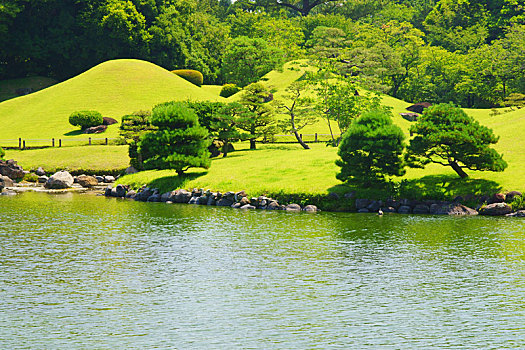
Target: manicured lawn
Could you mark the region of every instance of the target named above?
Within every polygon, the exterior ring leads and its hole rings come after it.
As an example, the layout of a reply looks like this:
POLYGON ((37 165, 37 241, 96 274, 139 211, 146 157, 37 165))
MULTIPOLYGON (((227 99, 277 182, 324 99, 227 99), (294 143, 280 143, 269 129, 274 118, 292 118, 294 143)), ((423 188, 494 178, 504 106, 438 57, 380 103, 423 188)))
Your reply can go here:
POLYGON ((95 145, 91 146, 52 148, 29 150, 6 150, 6 159, 15 159, 24 169, 28 170, 35 169, 41 166, 47 171, 62 170, 62 169, 75 170, 84 170, 82 169, 101 171, 119 169, 126 169, 129 165, 128 146, 104 146, 95 145))
MULTIPOLYGON (((218 96, 194 85, 170 72, 156 65, 145 61, 127 59, 104 62, 86 72, 66 81, 29 95, 16 98, 0 103, 0 123, 2 127, 0 139, 16 139, 20 137, 26 139, 78 138, 78 129, 69 124, 68 117, 73 111, 90 109, 97 110, 105 116, 112 117, 118 120, 124 115, 139 110, 149 110, 158 103, 174 100, 222 100, 218 96)), ((100 137, 116 137, 118 133, 118 125, 113 125, 100 137)))

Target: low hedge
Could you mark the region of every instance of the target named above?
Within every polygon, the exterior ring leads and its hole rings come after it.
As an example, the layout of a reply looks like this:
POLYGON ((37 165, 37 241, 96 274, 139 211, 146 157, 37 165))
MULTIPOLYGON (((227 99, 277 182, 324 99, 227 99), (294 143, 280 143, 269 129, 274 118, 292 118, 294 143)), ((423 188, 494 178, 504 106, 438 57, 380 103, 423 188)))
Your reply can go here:
POLYGON ((85 129, 91 127, 97 126, 103 124, 103 116, 99 112, 95 111, 77 111, 72 113, 69 117, 69 123, 82 129, 85 129))
POLYGON ((4 158, 5 154, 5 150, 4 152, 3 148, 0 147, 0 160, 4 158))
POLYGON ((224 84, 220 92, 220 96, 226 98, 227 98, 235 94, 241 90, 242 89, 235 84, 224 84))
POLYGON ((182 69, 178 70, 174 70, 171 72, 190 82, 200 87, 203 83, 203 74, 200 72, 196 70, 185 69, 182 69))

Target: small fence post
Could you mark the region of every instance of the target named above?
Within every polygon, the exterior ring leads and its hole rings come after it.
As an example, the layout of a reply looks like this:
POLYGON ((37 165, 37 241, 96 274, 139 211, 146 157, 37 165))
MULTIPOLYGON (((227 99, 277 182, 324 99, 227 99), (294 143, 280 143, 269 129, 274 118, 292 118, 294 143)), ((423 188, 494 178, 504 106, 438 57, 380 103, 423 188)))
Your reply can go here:
POLYGON ((315 133, 315 138, 314 142, 318 142, 318 135, 319 134, 315 133))
POLYGON ((57 147, 62 147, 62 141, 63 140, 59 139, 59 146, 57 147))
POLYGON ((55 147, 55 140, 56 139, 52 138, 52 147, 55 147))
POLYGON ((23 144, 23 149, 27 148, 26 147, 26 142, 24 139, 23 144))
POLYGON ((20 138, 18 139, 19 143, 19 149, 23 148, 22 147, 22 139, 20 138))
POLYGON ((105 145, 108 145, 108 138, 105 138, 105 145))
POLYGON ((90 136, 88 139, 89 141, 89 145, 93 144, 92 143, 92 140, 90 136))

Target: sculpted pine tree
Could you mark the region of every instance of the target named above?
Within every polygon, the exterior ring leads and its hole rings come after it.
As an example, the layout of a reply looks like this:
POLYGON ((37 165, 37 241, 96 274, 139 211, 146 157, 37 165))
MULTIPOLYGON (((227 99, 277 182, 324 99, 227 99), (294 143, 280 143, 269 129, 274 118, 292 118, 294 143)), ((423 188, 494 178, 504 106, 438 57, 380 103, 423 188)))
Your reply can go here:
POLYGON ((378 110, 372 110, 353 121, 349 128, 342 138, 338 153, 341 158, 335 162, 342 170, 335 176, 343 182, 350 181, 368 187, 384 180, 385 176, 401 176, 405 173, 403 160, 404 140, 405 136, 400 128, 393 124, 389 112, 378 110))
POLYGON ((175 169, 178 175, 181 175, 191 167, 196 167, 209 168, 211 162, 207 148, 209 144, 208 131, 199 125, 198 118, 194 111, 186 106, 184 103, 168 103, 159 105, 154 108, 151 120, 151 124, 157 127, 158 130, 150 132, 142 136, 138 144, 138 152, 142 158, 145 169, 175 169))
POLYGON ((426 109, 423 115, 410 130, 415 135, 407 149, 406 159, 411 167, 423 168, 426 164, 433 163, 451 167, 462 178, 469 177, 463 169, 477 170, 502 171, 508 166, 501 155, 489 146, 497 143, 498 139, 489 128, 481 125, 471 117, 466 114, 462 109, 451 104, 439 104, 426 109))
POLYGON ((238 127, 250 133, 250 149, 256 149, 256 139, 264 135, 267 130, 275 124, 275 120, 273 115, 274 111, 268 103, 273 99, 273 95, 260 83, 252 83, 245 88, 241 98, 240 103, 246 107, 249 113, 244 114, 238 123, 238 127))

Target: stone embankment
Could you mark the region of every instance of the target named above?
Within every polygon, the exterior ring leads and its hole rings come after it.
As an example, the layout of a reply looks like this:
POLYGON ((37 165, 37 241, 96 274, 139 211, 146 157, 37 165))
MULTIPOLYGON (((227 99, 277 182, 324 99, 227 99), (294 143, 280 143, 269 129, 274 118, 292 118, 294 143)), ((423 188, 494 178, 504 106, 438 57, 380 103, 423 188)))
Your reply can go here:
POLYGON ((280 203, 276 200, 265 196, 253 197, 248 197, 245 191, 233 192, 213 192, 209 190, 197 189, 190 191, 182 189, 164 193, 160 193, 158 189, 153 189, 145 186, 138 191, 129 190, 125 185, 118 185, 114 188, 108 187, 105 192, 105 196, 125 198, 146 202, 153 202, 176 203, 201 205, 227 207, 242 209, 283 210, 293 212, 317 212, 318 208, 314 205, 309 205, 302 207, 299 204, 293 203, 285 205, 280 203))
MULTIPOLYGON (((180 189, 170 192, 162 193, 157 189, 144 186, 137 191, 131 190, 122 184, 115 187, 108 186, 105 191, 105 196, 109 197, 126 198, 146 202, 154 202, 177 203, 229 207, 241 209, 255 209, 316 212, 320 210, 314 205, 309 205, 302 207, 297 203, 281 204, 275 199, 263 196, 249 198, 245 191, 223 193, 200 189, 195 189, 191 191, 180 189)), ((512 213, 512 208, 504 201, 509 201, 522 194, 514 191, 507 194, 496 194, 488 199, 488 204, 479 205, 476 209, 469 208, 457 201, 452 202, 438 201, 420 201, 404 199, 398 200, 385 200, 355 199, 353 210, 359 213, 386 213, 443 215, 461 216, 472 215, 505 216, 525 217, 525 210, 512 213)), ((327 196, 328 201, 340 200, 340 195, 333 193, 327 196)), ((346 201, 353 200, 350 196, 344 196, 346 201)))

